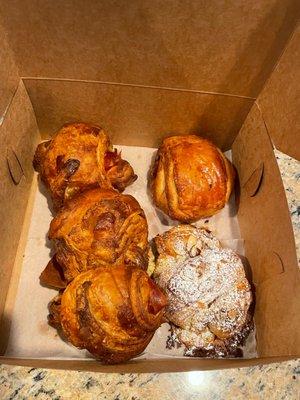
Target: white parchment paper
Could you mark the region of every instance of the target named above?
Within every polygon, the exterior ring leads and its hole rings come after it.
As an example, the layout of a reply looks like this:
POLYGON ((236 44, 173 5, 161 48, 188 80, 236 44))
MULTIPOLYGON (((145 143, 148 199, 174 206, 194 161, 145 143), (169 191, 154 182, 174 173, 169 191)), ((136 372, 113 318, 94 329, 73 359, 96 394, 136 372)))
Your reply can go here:
MULTIPOLYGON (((47 238, 47 234, 52 216, 44 190, 41 185, 36 193, 29 233, 23 259, 23 264, 11 324, 10 335, 7 348, 6 355, 12 357, 53 358, 57 359, 90 358, 89 352, 80 350, 62 340, 54 329, 47 324, 48 302, 58 293, 54 290, 42 287, 39 282, 39 276, 50 259, 51 246, 47 238)), ((138 180, 132 185, 126 189, 125 193, 131 194, 138 200, 146 215, 149 226, 149 239, 177 224, 177 223, 162 215, 153 205, 147 189, 147 175, 156 149, 126 146, 115 146, 122 151, 122 157, 130 162, 138 176, 138 180)), ((243 242, 241 238, 236 214, 234 196, 232 195, 230 200, 223 210, 213 217, 198 222, 199 226, 206 224, 222 242, 223 246, 231 248, 243 256, 243 242)), ((164 324, 157 332, 141 358, 166 357, 179 357, 182 353, 182 349, 166 350, 166 342, 169 328, 168 324, 164 324)), ((244 351, 244 357, 255 357, 255 335, 252 335, 247 342, 244 351)), ((231 152, 226 152, 227 157, 231 159, 231 152)))

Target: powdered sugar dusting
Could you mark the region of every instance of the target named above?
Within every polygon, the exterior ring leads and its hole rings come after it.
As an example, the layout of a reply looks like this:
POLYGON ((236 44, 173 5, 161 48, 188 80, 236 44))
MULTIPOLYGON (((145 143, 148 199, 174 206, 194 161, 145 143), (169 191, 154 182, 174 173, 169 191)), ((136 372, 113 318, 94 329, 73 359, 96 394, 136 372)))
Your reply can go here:
POLYGON ((154 277, 157 282, 166 292, 169 302, 166 312, 167 319, 174 324, 173 333, 180 342, 184 343, 188 351, 199 349, 210 351, 218 349, 218 354, 224 354, 225 350, 230 345, 232 349, 239 344, 238 338, 243 339, 241 333, 249 322, 249 310, 252 300, 250 286, 246 278, 242 263, 238 255, 230 249, 221 248, 219 241, 209 232, 192 226, 184 225, 170 230, 157 239, 159 255, 154 273, 154 277))

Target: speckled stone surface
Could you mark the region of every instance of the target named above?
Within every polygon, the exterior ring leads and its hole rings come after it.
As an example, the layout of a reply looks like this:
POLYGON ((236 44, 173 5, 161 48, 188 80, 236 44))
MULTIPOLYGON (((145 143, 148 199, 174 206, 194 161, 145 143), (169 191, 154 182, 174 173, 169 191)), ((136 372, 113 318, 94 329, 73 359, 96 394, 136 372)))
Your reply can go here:
MULTIPOLYGON (((54 400, 73 399, 101 399, 128 400, 153 399, 182 400, 186 399, 193 400, 197 399, 206 400, 239 399, 296 400, 300 399, 300 360, 255 367, 204 372, 195 372, 164 374, 110 374, 83 372, 47 370, 0 365, 0 400, 25 399, 54 400)), ((297 248, 298 260, 300 256, 300 209, 299 205, 300 193, 299 183, 300 177, 300 163, 275 150, 275 153, 282 176, 290 209, 297 248)))
POLYGON ((140 400, 151 399, 164 400, 229 399, 264 399, 268 400, 293 399, 298 400, 300 391, 300 362, 296 361, 267 366, 207 372, 196 372, 165 374, 106 374, 45 370, 16 367, 1 367, 0 372, 0 400, 17 399, 49 399, 53 400, 70 399, 88 399, 140 400))
POLYGON ((290 211, 293 228, 295 236, 295 241, 298 261, 300 265, 300 162, 285 154, 275 149, 275 154, 282 178, 290 211))

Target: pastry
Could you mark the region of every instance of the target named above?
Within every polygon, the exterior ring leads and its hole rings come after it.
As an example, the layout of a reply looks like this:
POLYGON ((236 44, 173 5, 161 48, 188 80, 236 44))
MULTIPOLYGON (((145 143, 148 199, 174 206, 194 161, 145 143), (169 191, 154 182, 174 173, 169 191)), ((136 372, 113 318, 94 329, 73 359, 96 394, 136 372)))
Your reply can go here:
POLYGON ((166 303, 166 298, 162 292, 143 270, 122 265, 113 268, 101 267, 80 274, 68 285, 63 294, 56 297, 49 306, 50 313, 48 322, 56 328, 61 328, 67 340, 77 347, 86 349, 98 359, 105 363, 110 364, 124 362, 141 353, 147 346, 157 329, 163 321, 163 309, 166 303))
POLYGON ((242 262, 237 254, 232 250, 223 248, 218 240, 208 231, 189 225, 183 225, 171 229, 167 232, 155 238, 158 254, 156 265, 153 276, 156 282, 165 292, 168 302, 165 312, 166 319, 173 324, 173 333, 178 341, 184 344, 187 350, 187 354, 224 356, 233 354, 249 332, 251 325, 251 314, 250 309, 252 298, 250 285, 246 277, 242 262))
POLYGON ((67 203, 52 220, 49 232, 49 237, 54 243, 56 252, 55 260, 62 268, 65 281, 69 282, 80 273, 104 265, 113 265, 121 261, 128 265, 133 265, 146 269, 148 258, 148 227, 144 213, 139 204, 132 196, 121 194, 114 190, 97 188, 88 190, 76 196, 67 203))
POLYGON ((151 176, 151 185, 153 197, 155 205, 172 218, 182 222, 191 222, 213 215, 224 207, 230 196, 232 190, 234 178, 234 170, 231 164, 219 149, 209 141, 198 136, 192 135, 176 136, 165 138, 158 151, 151 176))
POLYGON ((123 160, 117 150, 113 150, 108 137, 101 128, 84 123, 73 123, 64 125, 54 136, 51 140, 39 144, 36 150, 33 164, 35 169, 39 172, 42 180, 50 191, 52 198, 55 210, 57 210, 68 200, 78 193, 90 188, 99 186, 102 188, 114 188, 121 192, 137 178, 132 168, 127 161, 123 160))
POLYGON ((65 278, 63 270, 61 266, 57 261, 55 254, 48 263, 46 267, 44 269, 40 276, 40 283, 45 286, 52 287, 50 288, 62 289, 66 287, 68 283, 66 279, 65 278))

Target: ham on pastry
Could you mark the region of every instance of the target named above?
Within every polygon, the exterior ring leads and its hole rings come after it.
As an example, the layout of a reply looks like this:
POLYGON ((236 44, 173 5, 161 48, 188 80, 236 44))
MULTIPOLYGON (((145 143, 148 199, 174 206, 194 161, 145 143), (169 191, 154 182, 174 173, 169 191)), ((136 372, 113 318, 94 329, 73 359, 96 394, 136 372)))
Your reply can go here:
POLYGON ((51 194, 55 210, 57 210, 68 200, 78 193, 92 187, 113 188, 121 192, 137 178, 132 168, 128 162, 122 159, 120 154, 111 146, 109 138, 105 132, 99 127, 84 123, 73 123, 65 125, 55 134, 51 140, 39 144, 36 150, 33 163, 35 170, 39 172, 41 179, 49 190, 51 194))
POLYGON ((48 265, 41 276, 41 283, 52 286, 63 287, 80 273, 104 265, 114 265, 121 261, 128 265, 138 266, 143 269, 147 269, 148 255, 148 226, 144 212, 135 198, 129 195, 121 194, 114 190, 96 188, 81 193, 69 201, 54 218, 50 224, 49 237, 54 243, 55 251, 55 257, 48 265), (63 271, 59 273, 58 263, 63 271))

